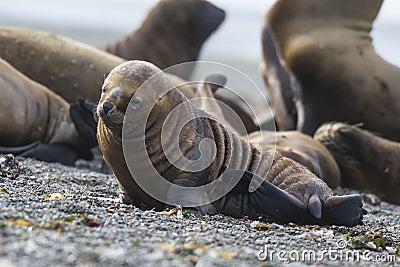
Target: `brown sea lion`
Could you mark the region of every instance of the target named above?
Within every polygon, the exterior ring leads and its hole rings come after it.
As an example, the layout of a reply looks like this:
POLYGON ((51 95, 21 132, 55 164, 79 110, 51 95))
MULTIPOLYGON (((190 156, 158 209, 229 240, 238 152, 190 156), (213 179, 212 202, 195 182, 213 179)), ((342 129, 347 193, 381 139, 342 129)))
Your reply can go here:
MULTIPOLYGON (((173 65, 180 63, 197 60, 200 51, 203 44, 208 38, 218 27, 223 21, 225 17, 225 12, 209 2, 204 0, 162 0, 151 10, 142 24, 139 29, 125 37, 121 40, 106 46, 104 50, 127 60, 145 60, 151 62, 160 68, 164 69, 173 65)), ((193 69, 191 68, 185 68, 183 73, 174 73, 184 78, 188 79, 193 69)))
POLYGON ((368 131, 363 130, 356 126, 352 126, 344 123, 327 123, 320 127, 316 132, 314 138, 326 146, 333 155, 338 163, 342 174, 342 185, 360 189, 367 189, 379 195, 385 200, 396 204, 400 204, 400 196, 399 192, 400 186, 400 166, 399 162, 400 156, 400 143, 391 141, 375 135, 368 131))
POLYGON ((89 110, 85 110, 85 102, 81 101, 71 107, 64 99, 49 90, 45 87, 31 80, 18 71, 5 61, 0 58, 0 90, 1 94, 0 103, 0 147, 0 153, 11 153, 26 157, 33 157, 40 160, 60 162, 71 166, 77 158, 92 159, 92 155, 89 149, 96 145, 94 125, 85 122, 87 116, 91 114, 89 110))
POLYGON ((125 61, 124 60, 88 45, 70 39, 46 32, 23 28, 11 27, 0 27, 0 57, 8 62, 31 79, 36 81, 45 86, 70 103, 74 102, 79 96, 93 101, 97 101, 100 95, 98 88, 102 85, 104 78, 112 68, 125 61))
MULTIPOLYGON (((285 64, 298 80, 301 86, 301 104, 304 110, 304 121, 297 125, 297 129, 305 133, 312 135, 319 126, 328 121, 345 121, 351 123, 362 123, 366 129, 382 133, 386 138, 400 140, 400 123, 392 123, 398 120, 400 109, 400 69, 381 58, 375 51, 370 33, 374 21, 381 7, 382 0, 351 0, 347 1, 325 0, 306 0, 302 1, 278 0, 269 11, 266 17, 266 29, 271 31, 285 64)), ((277 74, 276 79, 281 78, 277 74)), ((268 45, 270 41, 263 44, 268 45)))
MULTIPOLYGON (((203 212, 211 214, 217 212, 236 217, 247 215, 255 218, 260 213, 280 222, 289 222, 348 225, 352 226, 361 223, 364 212, 360 195, 342 196, 334 196, 327 185, 304 166, 290 159, 268 150, 263 151, 259 146, 247 142, 225 128, 214 120, 196 115, 207 115, 194 106, 177 90, 167 90, 171 88, 166 76, 153 64, 141 61, 129 61, 114 68, 105 80, 102 89, 102 94, 97 110, 99 118, 97 137, 106 162, 113 171, 121 186, 121 190, 126 192, 133 204, 139 205, 143 204, 148 208, 163 209, 166 205, 150 196, 137 184, 138 172, 133 179, 127 164, 128 158, 124 157, 125 152, 140 166, 149 159, 157 172, 173 184, 191 188, 213 183, 225 169, 243 170, 243 174, 237 184, 223 197, 200 209, 203 212), (212 140, 215 147, 205 148, 211 150, 216 149, 215 156, 207 168, 197 172, 188 172, 177 168, 169 162, 161 142, 163 124, 172 110, 184 103, 185 113, 172 118, 173 125, 186 115, 196 118, 186 122, 185 126, 178 134, 173 127, 166 134, 168 144, 177 134, 179 138, 179 147, 174 148, 182 152, 183 157, 175 160, 195 160, 199 158, 199 146, 205 138, 212 140), (139 146, 130 147, 128 151, 123 151, 123 129, 126 125, 129 130, 128 142, 137 142, 139 146), (155 83, 150 83, 150 88, 146 88, 144 98, 137 97, 138 89, 148 83, 150 76, 155 83), (260 183, 256 190, 249 192, 252 177, 256 177, 260 183), (132 121, 124 118, 128 109, 133 115, 143 119, 132 121), (144 149, 149 158, 142 158, 139 151, 142 140, 146 145, 144 149), (149 103, 156 103, 149 114, 142 113, 142 108, 149 108, 149 103), (141 127, 145 128, 145 136, 141 135, 141 127), (160 97, 160 90, 166 94, 160 97)), ((140 179, 150 179, 148 175, 140 179)))

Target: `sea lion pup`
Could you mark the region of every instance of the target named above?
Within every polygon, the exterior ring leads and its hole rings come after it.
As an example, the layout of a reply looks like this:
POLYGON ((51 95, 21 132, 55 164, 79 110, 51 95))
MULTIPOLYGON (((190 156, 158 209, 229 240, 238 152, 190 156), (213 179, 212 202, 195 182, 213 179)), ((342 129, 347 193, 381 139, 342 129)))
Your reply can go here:
MULTIPOLYGON (((197 60, 200 51, 203 44, 207 39, 219 26, 223 22, 226 12, 207 1, 201 0, 162 0, 151 10, 142 24, 136 31, 121 40, 106 46, 104 50, 127 60, 145 60, 151 62, 162 69, 175 65, 175 64, 197 60)), ((188 79, 192 71, 192 68, 186 68, 184 73, 175 73, 183 78, 188 79)))
POLYGON ((354 124, 362 122, 366 129, 382 133, 385 137, 396 140, 400 140, 400 123, 392 123, 398 120, 398 115, 400 111, 400 69, 381 58, 375 51, 370 34, 374 20, 380 9, 383 0, 351 0, 347 1, 325 0, 306 0, 302 1, 278 0, 269 11, 266 17, 266 27, 270 29, 287 67, 291 70, 300 83, 302 90, 302 104, 304 111, 304 120, 297 129, 312 136, 319 126, 326 122, 333 121, 344 121, 354 124))
POLYGON ((369 190, 381 196, 383 200, 397 204, 400 204, 400 197, 399 193, 400 183, 400 166, 399 162, 400 152, 400 144, 377 136, 368 131, 363 130, 356 126, 352 126, 344 123, 327 123, 320 127, 316 132, 314 138, 326 146, 334 156, 338 163, 342 174, 342 185, 350 187, 369 190))
MULTIPOLYGON (((210 183, 217 179, 220 173, 229 168, 244 171, 239 181, 225 196, 198 209, 203 212, 210 214, 218 212, 235 217, 247 215, 254 218, 259 214, 266 215, 276 221, 289 222, 348 225, 352 226, 362 223, 363 213, 360 195, 342 196, 334 196, 328 186, 305 167, 296 162, 277 153, 273 156, 272 151, 262 151, 260 147, 247 142, 231 132, 214 120, 196 115, 205 115, 205 112, 195 107, 177 90, 168 90, 171 86, 166 76, 151 63, 140 61, 129 61, 118 66, 112 70, 105 80, 102 89, 102 94, 96 111, 99 118, 97 136, 100 148, 106 162, 113 171, 120 184, 120 189, 128 195, 132 203, 139 206, 143 204, 148 208, 164 209, 166 205, 146 193, 137 183, 138 177, 132 178, 123 153, 131 153, 129 156, 140 165, 146 161, 139 152, 140 146, 129 147, 129 151, 123 151, 122 133, 125 125, 129 130, 128 142, 145 142, 144 152, 158 173, 173 184, 189 187, 196 187, 210 183), (166 155, 168 151, 163 149, 162 137, 163 125, 170 112, 184 102, 184 114, 172 117, 172 122, 178 122, 182 116, 193 115, 195 119, 188 121, 178 134, 180 142, 176 149, 182 152, 184 156, 174 160, 197 160, 199 156, 199 146, 206 137, 214 142, 215 156, 207 168, 197 172, 190 172, 179 169, 170 163, 166 155), (140 98, 135 95, 141 86, 145 85, 153 75, 157 75, 156 82, 157 87, 147 88, 145 92, 150 99, 140 98), (138 121, 123 120, 128 109, 133 108, 133 115, 138 116, 138 121), (256 190, 249 192, 252 176, 262 182, 256 190), (156 103, 148 116, 140 109, 149 107, 149 103, 156 103), (141 135, 141 127, 145 127, 145 136, 141 135), (160 98, 159 91, 168 92, 160 98)), ((174 129, 166 133, 168 144, 176 135, 174 129)))
POLYGON ((24 157, 33 157, 37 159, 52 162, 59 162, 68 165, 72 165, 79 158, 90 160, 93 156, 89 150, 97 144, 95 137, 95 130, 94 125, 87 121, 87 117, 92 113, 87 108, 88 103, 82 100, 79 101, 71 107, 66 101, 43 86, 31 80, 15 69, 8 63, 0 58, 0 90, 1 94, 0 105, 0 126, 2 130, 0 132, 0 153, 9 153, 18 154, 24 157))

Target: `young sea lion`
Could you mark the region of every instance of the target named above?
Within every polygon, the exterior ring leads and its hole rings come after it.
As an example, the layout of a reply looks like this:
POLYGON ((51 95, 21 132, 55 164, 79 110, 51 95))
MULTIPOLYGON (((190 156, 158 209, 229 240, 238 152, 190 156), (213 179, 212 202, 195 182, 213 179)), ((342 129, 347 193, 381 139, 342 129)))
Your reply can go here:
POLYGON ((314 138, 326 146, 333 155, 338 163, 341 171, 343 185, 355 188, 370 190, 379 195, 385 200, 396 204, 400 204, 400 196, 399 192, 400 186, 400 166, 399 162, 400 154, 400 144, 377 136, 365 130, 343 123, 327 123, 320 127, 316 132, 314 138))
POLYGON ((15 69, 5 61, 0 58, 0 90, 1 94, 0 103, 0 145, 5 147, 0 147, 0 153, 9 153, 18 154, 25 157, 33 157, 41 160, 53 162, 60 162, 71 166, 78 158, 88 159, 92 159, 92 155, 89 149, 96 145, 94 125, 87 121, 87 117, 92 113, 87 108, 88 103, 82 100, 75 104, 71 107, 68 103, 59 96, 49 90, 45 87, 31 80, 15 69))
MULTIPOLYGON (((149 179, 150 185, 158 191, 157 182, 150 177, 150 169, 142 169, 133 178, 126 163, 131 160, 140 167, 149 159, 158 173, 173 184, 191 189, 220 180, 219 175, 226 170, 243 170, 236 185, 221 198, 199 208, 203 212, 211 214, 217 212, 236 217, 247 215, 254 217, 260 213, 268 216, 277 221, 326 224, 336 224, 352 226, 362 223, 363 213, 360 195, 342 196, 334 196, 328 186, 305 167, 290 159, 268 150, 263 150, 258 146, 245 141, 214 120, 204 117, 206 113, 194 107, 178 90, 169 90, 171 86, 167 77, 151 63, 140 61, 129 61, 114 68, 106 78, 102 88, 102 93, 97 110, 99 118, 97 137, 106 162, 114 172, 121 186, 121 190, 126 192, 132 202, 137 205, 143 204, 147 207, 161 209, 166 205, 146 193, 136 181, 149 179), (205 169, 194 172, 183 170, 176 166, 177 161, 195 161, 203 158, 199 149, 205 152, 210 149, 216 153, 205 169), (182 157, 173 159, 173 165, 167 158, 170 147, 164 149, 163 134, 167 135, 165 143, 173 143, 173 139, 179 137, 179 146, 171 149, 180 150, 182 157), (174 127, 166 132, 162 134, 164 123, 168 118, 172 120, 172 126, 187 115, 193 119, 185 122, 184 126, 177 134, 174 127), (182 104, 184 109, 180 116, 168 116, 171 112, 182 104), (248 190, 253 176, 260 182, 259 187, 248 190), (201 149, 206 139, 212 140, 214 145, 201 149), (137 116, 137 120, 124 119, 129 110, 130 115, 137 116), (147 87, 144 95, 137 96, 141 86, 147 87), (123 127, 127 127, 128 133, 123 141, 123 127), (141 142, 145 142, 144 152, 147 159, 143 158, 141 142), (132 146, 123 151, 124 141, 132 146), (142 111, 151 108, 150 115, 142 111), (148 79, 152 77, 150 84, 148 79)), ((180 196, 177 190, 175 198, 181 200, 198 196, 180 196)), ((224 184, 220 184, 216 190, 224 189, 224 184)), ((214 193, 206 191, 205 195, 214 193)))
MULTIPOLYGON (((207 1, 201 0, 162 0, 151 10, 142 24, 139 29, 120 40, 105 47, 106 51, 125 59, 132 60, 145 60, 151 62, 160 68, 164 69, 173 65, 180 63, 197 60, 202 45, 224 20, 226 12, 207 1)), ((183 73, 175 73, 183 78, 188 79, 193 69, 191 68, 185 68, 183 73)), ((194 64, 189 66, 194 68, 194 64)))
POLYGON ((381 7, 382 0, 351 0, 347 1, 325 0, 308 0, 300 1, 278 0, 269 11, 266 17, 266 30, 270 29, 279 50, 286 65, 298 80, 301 86, 301 104, 304 110, 304 121, 297 125, 297 129, 305 133, 312 135, 319 126, 328 121, 345 121, 351 123, 362 123, 366 129, 382 133, 386 138, 400 140, 400 123, 392 123, 397 121, 400 110, 400 69, 381 58, 375 51, 370 33, 374 21, 381 7))

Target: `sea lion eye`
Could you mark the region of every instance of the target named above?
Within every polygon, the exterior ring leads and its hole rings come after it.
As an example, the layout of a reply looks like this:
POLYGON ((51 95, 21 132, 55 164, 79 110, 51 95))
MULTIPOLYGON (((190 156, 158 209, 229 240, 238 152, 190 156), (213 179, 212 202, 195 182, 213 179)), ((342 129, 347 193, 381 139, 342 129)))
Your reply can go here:
POLYGON ((106 88, 105 84, 104 84, 101 89, 101 92, 104 93, 105 93, 106 89, 106 88))

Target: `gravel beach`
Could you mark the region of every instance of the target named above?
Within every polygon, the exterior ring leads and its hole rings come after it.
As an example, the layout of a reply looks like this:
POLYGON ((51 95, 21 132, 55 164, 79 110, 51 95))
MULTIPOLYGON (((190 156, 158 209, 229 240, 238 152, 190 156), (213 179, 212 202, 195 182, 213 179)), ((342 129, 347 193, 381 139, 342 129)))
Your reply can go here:
POLYGON ((321 266, 365 265, 372 266, 400 266, 400 207, 383 202, 373 195, 363 194, 365 206, 369 213, 364 220, 364 225, 351 228, 334 226, 325 227, 293 224, 282 225, 267 221, 257 222, 246 218, 236 219, 222 215, 212 216, 200 216, 178 208, 162 212, 144 211, 136 207, 119 203, 117 193, 117 183, 113 176, 100 173, 93 168, 81 167, 70 167, 20 158, 16 159, 18 166, 10 159, 0 158, 0 199, 1 203, 0 224, 0 266, 218 266, 302 266, 306 265, 321 266))

